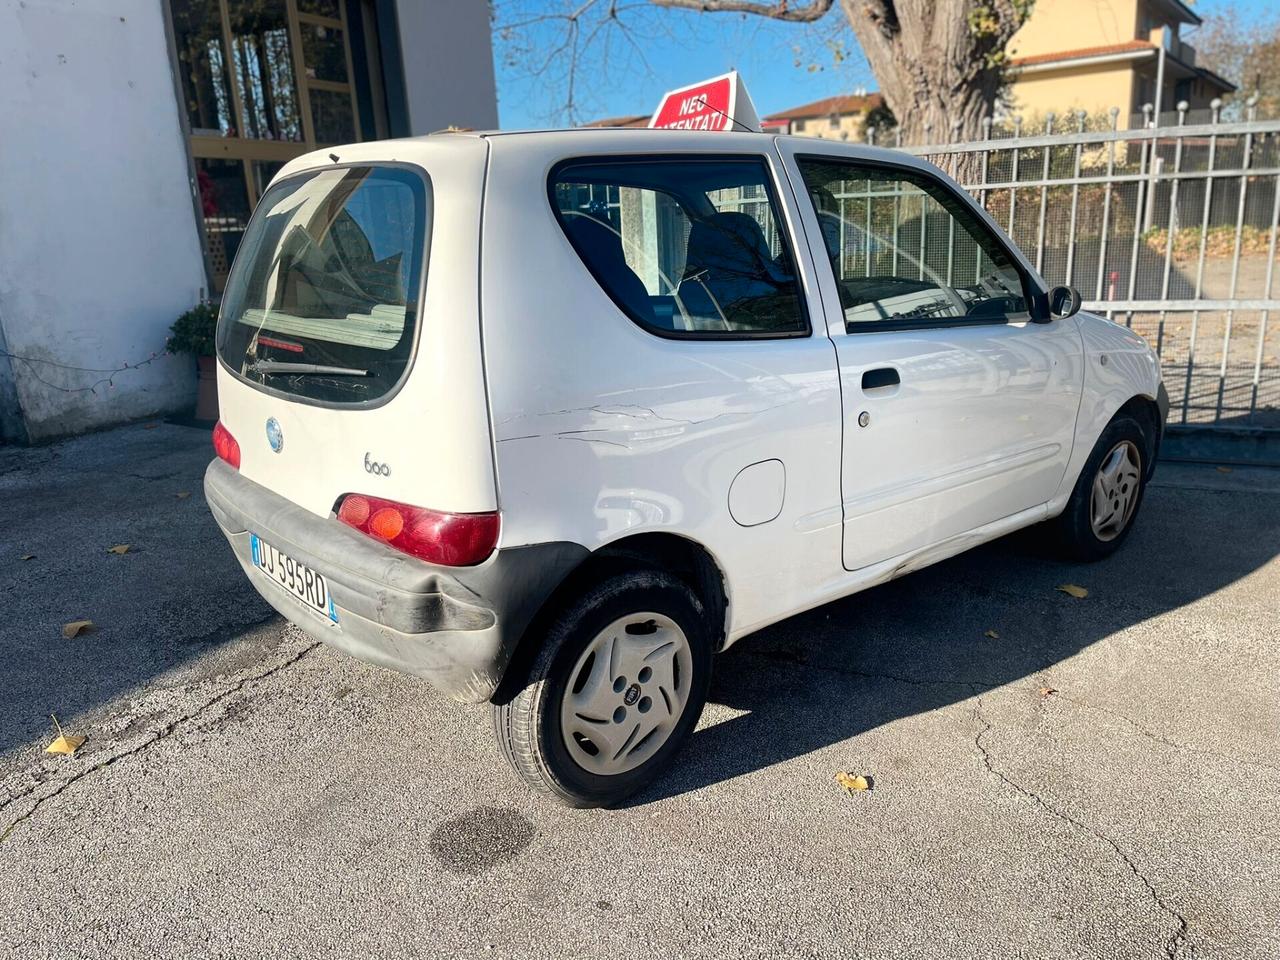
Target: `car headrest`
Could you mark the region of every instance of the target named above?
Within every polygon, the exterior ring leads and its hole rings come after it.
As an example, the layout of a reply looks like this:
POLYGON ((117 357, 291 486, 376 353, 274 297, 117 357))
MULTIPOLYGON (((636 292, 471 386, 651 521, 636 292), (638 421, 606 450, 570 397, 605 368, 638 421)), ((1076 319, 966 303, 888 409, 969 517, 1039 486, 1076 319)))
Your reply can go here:
POLYGON ((653 305, 644 284, 627 263, 620 235, 610 226, 591 216, 580 214, 565 216, 566 231, 573 246, 606 291, 636 316, 648 323, 654 323, 653 305))
POLYGON ((712 274, 725 273, 754 276, 771 274, 774 267, 768 243, 758 222, 754 217, 741 212, 725 211, 692 222, 687 247, 685 275, 702 270, 709 270, 712 274))

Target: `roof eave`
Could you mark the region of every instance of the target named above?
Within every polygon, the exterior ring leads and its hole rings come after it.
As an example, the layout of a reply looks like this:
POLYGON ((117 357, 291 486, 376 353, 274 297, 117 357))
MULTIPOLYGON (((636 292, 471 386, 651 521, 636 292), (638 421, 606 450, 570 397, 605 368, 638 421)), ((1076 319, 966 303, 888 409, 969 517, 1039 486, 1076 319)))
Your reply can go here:
POLYGON ((1213 71, 1206 68, 1197 68, 1197 71, 1202 79, 1207 81, 1219 87, 1226 93, 1234 93, 1238 91, 1239 87, 1230 81, 1213 71))
POLYGON ((1160 0, 1165 6, 1173 11, 1177 17, 1178 21, 1193 26, 1199 26, 1203 24, 1203 20, 1182 0, 1160 0))
POLYGON ((1019 65, 1015 63, 1011 72, 1015 74, 1035 73, 1077 68, 1083 66, 1114 62, 1137 61, 1155 57, 1156 47, 1149 47, 1140 49, 1113 52, 1104 54, 1090 55, 1059 60, 1053 60, 1019 65))

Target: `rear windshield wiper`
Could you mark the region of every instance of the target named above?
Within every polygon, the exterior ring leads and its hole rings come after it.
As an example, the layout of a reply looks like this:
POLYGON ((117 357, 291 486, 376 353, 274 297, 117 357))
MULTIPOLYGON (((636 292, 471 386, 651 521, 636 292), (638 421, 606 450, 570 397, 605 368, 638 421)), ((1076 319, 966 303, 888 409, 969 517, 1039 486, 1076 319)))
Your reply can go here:
POLYGON ((251 364, 249 368, 253 373, 270 374, 276 373, 289 374, 335 376, 365 377, 370 375, 368 370, 300 362, 261 360, 251 364))

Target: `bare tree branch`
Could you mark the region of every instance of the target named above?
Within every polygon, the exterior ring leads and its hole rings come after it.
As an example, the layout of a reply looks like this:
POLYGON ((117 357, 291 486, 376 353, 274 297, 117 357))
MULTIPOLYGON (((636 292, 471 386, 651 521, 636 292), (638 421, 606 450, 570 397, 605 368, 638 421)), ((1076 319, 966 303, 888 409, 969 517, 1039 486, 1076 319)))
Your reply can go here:
POLYGON ((574 123, 582 106, 578 95, 599 97, 599 84, 581 84, 578 58, 605 56, 592 76, 616 74, 620 65, 608 61, 619 56, 645 67, 643 48, 632 31, 650 32, 675 23, 688 24, 699 13, 733 13, 755 18, 812 25, 839 6, 846 29, 852 31, 907 144, 980 135, 982 118, 991 116, 1007 81, 1008 41, 1029 15, 1035 0, 494 0, 494 20, 503 43, 505 64, 563 96, 563 114, 574 123))
POLYGON ((793 7, 788 0, 779 0, 773 3, 758 2, 754 0, 649 0, 656 6, 689 10, 699 12, 733 12, 750 14, 788 22, 814 22, 827 14, 834 5, 835 0, 814 0, 807 5, 793 7))
POLYGON ((637 24, 650 29, 646 32, 666 33, 667 13, 657 10, 646 0, 495 0, 491 11, 502 64, 523 80, 552 93, 556 105, 547 111, 546 120, 553 123, 579 123, 598 100, 598 85, 582 83, 586 73, 634 72, 637 60, 642 71, 652 73, 643 56, 643 46, 630 35, 637 24), (624 40, 622 55, 610 52, 619 46, 617 34, 624 40))

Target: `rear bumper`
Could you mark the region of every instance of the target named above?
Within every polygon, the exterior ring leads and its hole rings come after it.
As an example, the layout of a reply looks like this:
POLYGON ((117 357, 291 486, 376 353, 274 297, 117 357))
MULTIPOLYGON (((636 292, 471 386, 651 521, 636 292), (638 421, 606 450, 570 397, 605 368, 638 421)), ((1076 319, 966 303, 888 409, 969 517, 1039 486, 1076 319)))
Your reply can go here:
POLYGON ((330 518, 321 518, 243 476, 222 461, 214 459, 205 473, 205 495, 213 514, 250 581, 277 611, 314 638, 360 659, 426 679, 451 698, 465 702, 483 702, 493 696, 519 639, 537 610, 566 575, 588 554, 582 545, 551 543, 500 550, 480 566, 454 568, 433 565, 398 552, 330 518), (250 531, 325 576, 337 615, 337 625, 324 621, 252 566, 250 531))

